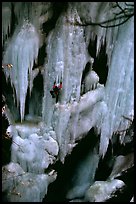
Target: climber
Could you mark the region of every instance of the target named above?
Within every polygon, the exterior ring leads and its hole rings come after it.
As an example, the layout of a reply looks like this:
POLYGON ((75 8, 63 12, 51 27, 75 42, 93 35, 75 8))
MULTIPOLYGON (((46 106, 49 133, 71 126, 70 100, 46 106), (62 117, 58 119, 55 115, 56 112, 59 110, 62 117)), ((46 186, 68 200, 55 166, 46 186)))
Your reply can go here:
POLYGON ((56 81, 55 80, 52 90, 50 92, 52 96, 52 98, 56 98, 56 104, 58 102, 58 98, 59 98, 60 91, 62 88, 62 82, 61 80, 59 85, 56 85, 56 81))

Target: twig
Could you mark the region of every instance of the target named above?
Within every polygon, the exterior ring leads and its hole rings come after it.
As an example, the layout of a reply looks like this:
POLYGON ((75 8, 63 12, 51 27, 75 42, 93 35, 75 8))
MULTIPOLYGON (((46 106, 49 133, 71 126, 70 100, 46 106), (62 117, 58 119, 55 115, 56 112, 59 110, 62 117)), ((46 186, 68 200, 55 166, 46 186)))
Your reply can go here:
POLYGON ((128 117, 123 115, 122 117, 123 117, 131 122, 133 122, 133 119, 132 119, 128 117))

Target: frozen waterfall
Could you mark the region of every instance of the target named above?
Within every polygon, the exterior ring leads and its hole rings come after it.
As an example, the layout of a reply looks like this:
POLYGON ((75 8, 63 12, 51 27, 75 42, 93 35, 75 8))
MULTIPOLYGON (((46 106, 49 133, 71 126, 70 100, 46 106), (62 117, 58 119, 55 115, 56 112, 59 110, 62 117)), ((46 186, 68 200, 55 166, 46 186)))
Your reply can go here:
MULTIPOLYGON (((67 191, 67 199, 72 199, 85 197, 87 200, 92 201, 106 200, 116 189, 120 189, 125 185, 123 181, 113 178, 116 173, 116 164, 118 167, 118 160, 116 160, 115 165, 111 174, 110 181, 95 181, 95 177, 96 171, 99 166, 100 159, 104 159, 108 149, 110 140, 114 139, 114 134, 119 133, 119 144, 125 144, 125 135, 126 131, 121 131, 128 128, 134 118, 134 20, 133 15, 129 20, 118 26, 114 25, 123 22, 118 17, 122 12, 121 7, 126 11, 129 7, 129 11, 133 11, 133 5, 128 5, 124 3, 110 2, 68 2, 60 8, 56 7, 57 3, 47 2, 19 2, 17 3, 7 2, 2 4, 2 35, 3 49, 2 64, 12 64, 13 68, 6 67, 2 69, 4 78, 4 83, 8 86, 3 86, 5 94, 7 92, 7 97, 5 114, 10 122, 9 126, 7 130, 12 142, 11 149, 11 162, 2 167, 2 189, 4 193, 7 192, 7 200, 10 202, 41 202, 44 197, 48 192, 48 185, 57 179, 57 172, 53 169, 57 160, 65 165, 66 156, 70 154, 79 141, 87 136, 90 130, 94 128, 97 139, 97 143, 95 147, 89 150, 88 156, 79 164, 73 179, 72 187, 67 191), (60 92, 58 102, 50 95, 55 80, 58 85, 62 80, 62 88, 60 92), (105 83, 101 81, 101 77, 97 71, 103 72, 102 62, 107 69, 105 83), (89 71, 85 71, 88 63, 92 64, 89 71), (100 54, 101 48, 103 52, 102 61, 100 61, 100 54), (8 104, 11 95, 14 99, 8 104), (107 57, 103 63, 103 55, 107 57), (101 62, 96 70, 97 62, 101 62), (15 113, 20 116, 14 117, 15 113), (90 53, 88 49, 92 49, 90 53), (58 15, 55 14, 59 11, 58 15)), ((120 156, 122 163, 129 157, 120 156)), ((133 167, 133 161, 132 159, 129 166, 133 167)), ((89 135, 92 143, 92 135, 89 135)), ((124 169, 128 169, 127 164, 124 169)))

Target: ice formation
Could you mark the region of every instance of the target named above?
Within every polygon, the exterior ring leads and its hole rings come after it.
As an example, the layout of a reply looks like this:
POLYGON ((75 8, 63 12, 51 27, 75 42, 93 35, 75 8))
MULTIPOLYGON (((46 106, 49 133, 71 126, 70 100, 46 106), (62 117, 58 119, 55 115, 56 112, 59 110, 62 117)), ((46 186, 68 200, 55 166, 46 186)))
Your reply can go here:
POLYGON ((85 79, 85 83, 84 81, 85 85, 85 92, 88 92, 89 91, 97 88, 97 85, 99 81, 99 77, 96 73, 95 71, 91 71, 90 74, 89 72, 85 79))
MULTIPOLYGON (((105 89, 105 97, 104 101, 105 101, 108 107, 107 115, 104 119, 101 129, 100 154, 104 155, 107 149, 109 140, 112 136, 112 134, 118 130, 122 130, 127 128, 130 124, 130 121, 122 117, 124 116, 129 117, 127 118, 133 119, 134 115, 133 116, 134 106, 134 29, 133 22, 133 18, 127 22, 120 27, 119 26, 119 31, 116 43, 116 45, 113 51, 113 55, 109 72, 108 78, 105 89), (120 53, 120 54, 118 58, 118 53, 120 53), (125 38, 125 43, 124 41, 125 38)), ((124 136, 122 134, 121 138, 121 142, 123 142, 123 140, 124 136)))
POLYGON ((36 124, 34 125, 28 122, 29 123, 23 124, 18 124, 14 127, 13 124, 9 130, 10 131, 15 134, 12 137, 13 141, 12 148, 12 161, 16 163, 20 163, 20 164, 24 171, 34 173, 44 173, 44 170, 57 159, 54 157, 56 157, 58 153, 58 145, 55 139, 49 135, 51 135, 55 133, 53 132, 46 134, 45 133, 43 137, 41 134, 41 126, 36 124), (39 151, 40 148, 40 153, 39 151))
POLYGON ((17 106, 20 107, 21 122, 24 118, 25 108, 25 102, 28 88, 29 86, 30 92, 30 94, 32 90, 33 78, 34 80, 33 73, 33 66, 38 56, 39 46, 39 37, 37 32, 35 28, 32 24, 27 21, 26 20, 22 26, 17 28, 13 36, 9 45, 6 50, 4 57, 3 62, 5 65, 9 61, 12 65, 13 63, 13 68, 9 70, 5 70, 5 74, 7 79, 10 78, 10 81, 12 85, 15 89, 15 95, 17 102, 17 106))
POLYGON ((6 41, 8 39, 10 31, 11 21, 11 2, 3 2, 2 15, 2 43, 3 45, 5 40, 6 41))
POLYGON ((57 175, 56 172, 51 171, 50 174, 38 174, 27 172, 27 173, 22 169, 18 163, 15 163, 11 162, 2 169, 3 174, 1 175, 3 176, 2 181, 3 190, 9 191, 6 199, 10 202, 42 202, 43 196, 44 198, 45 193, 47 193, 48 185, 55 180, 57 175))
MULTIPOLYGON (((83 196, 86 190, 94 180, 95 173, 99 160, 99 156, 105 156, 109 142, 112 137, 113 133, 126 128, 130 125, 130 121, 125 119, 123 116, 133 119, 134 115, 134 29, 134 17, 130 18, 127 22, 118 27, 103 28, 98 25, 83 26, 79 24, 91 22, 100 22, 114 18, 113 10, 115 6, 110 2, 80 2, 68 3, 66 11, 61 13, 54 28, 50 31, 45 42, 42 37, 42 33, 41 24, 51 18, 52 14, 51 3, 46 6, 43 2, 37 3, 31 2, 24 4, 20 2, 14 4, 14 12, 17 19, 17 24, 13 33, 7 44, 4 48, 3 59, 3 64, 12 63, 13 69, 3 69, 7 80, 9 79, 13 89, 17 107, 20 112, 20 121, 23 123, 17 123, 10 117, 11 125, 8 130, 12 137, 11 164, 3 168, 4 179, 11 174, 12 169, 19 174, 25 172, 24 176, 14 178, 11 183, 7 180, 3 185, 3 190, 9 191, 8 199, 11 201, 30 201, 31 194, 31 202, 41 201, 47 191, 48 183, 53 182, 57 175, 48 180, 48 176, 43 172, 58 159, 64 162, 67 154, 71 153, 72 149, 82 137, 84 137, 92 127, 96 128, 100 138, 99 152, 91 152, 89 156, 79 169, 83 169, 77 173, 77 180, 68 195, 69 199, 83 196), (91 71, 91 81, 86 78, 86 92, 81 97, 81 83, 83 71, 88 61, 93 58, 88 54, 88 47, 90 40, 94 41, 97 37, 96 50, 96 58, 98 55, 102 44, 106 39, 106 53, 108 56, 108 63, 109 70, 106 85, 99 84, 99 76, 93 71, 91 71), (42 74, 43 78, 43 93, 34 89, 33 82, 40 70, 34 67, 34 63, 36 66, 39 49, 42 43, 46 43, 46 55, 44 62, 42 74), (50 94, 55 79, 58 84, 61 79, 63 83, 62 93, 57 104, 50 94), (30 102, 29 110, 29 114, 25 115, 26 96, 28 91, 33 98, 30 102), (39 112, 39 106, 35 104, 35 98, 38 98, 41 105, 41 109, 39 112), (87 172, 85 168, 87 163, 91 163, 87 172), (17 186, 18 192, 14 191, 14 181, 17 186), (25 182, 28 188, 23 187, 25 182), (34 113, 40 117, 34 117, 34 113), (10 167, 10 171, 4 170, 10 167), (36 105, 37 110, 34 110, 36 105)), ((124 184, 122 181, 114 180, 109 183, 107 181, 99 183, 99 194, 95 200, 103 200, 113 193, 113 185, 120 189, 124 184), (108 185, 109 191, 106 190, 108 185)), ((10 5, 7 5, 5 9, 3 5, 2 14, 8 11, 7 18, 3 17, 3 31, 2 35, 4 40, 10 29, 10 22, 11 14, 10 5)), ((120 142, 124 143, 124 133, 120 137, 120 142)), ((9 110, 7 116, 11 115, 13 110, 9 110)), ((116 20, 113 24, 120 22, 120 20, 116 20)), ((116 8, 116 13, 120 8, 116 8)), ((109 25, 108 22, 103 25, 109 25)))
POLYGON ((78 167, 76 171, 75 169, 75 174, 73 178, 72 179, 72 183, 73 187, 71 187, 69 191, 68 190, 66 197, 68 198, 66 199, 71 199, 83 197, 86 191, 89 187, 94 181, 95 173, 98 166, 99 158, 99 156, 96 150, 96 148, 94 148, 92 152, 92 149, 85 160, 85 161, 80 162, 79 166, 78 167))
POLYGON ((129 154, 125 156, 121 155, 117 157, 116 158, 113 168, 113 169, 109 177, 111 179, 113 179, 119 176, 124 172, 126 171, 133 166, 134 166, 134 154, 132 153, 129 154))
POLYGON ((85 200, 89 202, 104 202, 112 197, 114 193, 118 190, 123 188, 125 185, 126 184, 122 181, 118 179, 113 179, 115 180, 107 181, 95 181, 93 185, 91 186, 90 187, 87 191, 85 196, 85 200))

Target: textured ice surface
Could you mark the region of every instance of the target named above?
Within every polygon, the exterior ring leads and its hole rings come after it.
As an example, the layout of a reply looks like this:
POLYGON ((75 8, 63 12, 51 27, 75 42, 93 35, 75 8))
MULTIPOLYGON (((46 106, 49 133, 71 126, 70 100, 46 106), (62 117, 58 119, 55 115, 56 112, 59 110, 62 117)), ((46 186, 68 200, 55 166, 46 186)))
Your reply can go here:
POLYGON ((38 174, 25 172, 17 163, 12 163, 12 162, 2 168, 2 176, 3 176, 2 180, 2 184, 3 188, 2 191, 8 191, 8 193, 7 198, 8 202, 42 202, 43 197, 44 197, 47 192, 48 185, 55 180, 57 175, 55 171, 51 171, 50 174, 51 175, 45 174, 38 174))
POLYGON ((41 135, 41 130, 39 125, 28 123, 24 123, 26 124, 18 124, 15 126, 10 126, 9 131, 11 131, 13 136, 12 137, 13 141, 12 145, 12 149, 11 158, 12 162, 19 163, 24 170, 25 171, 36 173, 43 173, 46 168, 56 160, 55 156, 57 156, 58 152, 58 145, 56 141, 56 140, 51 137, 53 134, 53 130, 50 134, 48 133, 46 138, 42 136, 41 135), (14 135, 13 133, 14 130, 14 135))
MULTIPOLYGON (((90 21, 95 22, 103 21, 113 17, 113 13, 112 2, 80 2, 74 3, 68 3, 68 7, 66 11, 59 16, 55 26, 48 35, 46 42, 46 54, 45 63, 43 68, 44 88, 42 110, 42 119, 41 126, 36 126, 41 119, 34 118, 35 122, 33 127, 27 125, 21 126, 17 124, 16 128, 12 127, 11 133, 13 141, 12 148, 12 161, 19 163, 23 170, 28 171, 27 179, 31 178, 30 173, 42 174, 49 165, 56 161, 57 156, 63 163, 66 156, 76 144, 75 142, 83 137, 92 127, 96 127, 100 135, 100 145, 99 154, 104 156, 108 148, 109 140, 112 136, 113 132, 127 128, 130 122, 121 116, 133 117, 134 107, 134 83, 134 19, 132 18, 124 24, 119 27, 115 27, 106 29, 99 26, 74 26, 75 22, 85 23, 90 21), (80 97, 82 73, 87 63, 91 58, 88 52, 88 46, 91 39, 93 42, 97 35, 97 51, 96 55, 98 54, 102 43, 106 38, 106 53, 108 57, 108 63, 109 71, 106 86, 98 84, 97 88, 88 92, 80 97), (62 93, 57 104, 50 94, 54 80, 58 83, 62 77, 63 84, 62 93)), ((42 38, 41 31, 37 29, 41 26, 41 22, 45 22, 49 18, 48 11, 50 15, 50 3, 44 6, 39 3, 29 2, 30 4, 19 2, 15 5, 14 11, 17 21, 17 26, 4 51, 3 62, 5 64, 9 63, 13 64, 13 68, 4 70, 7 79, 9 78, 14 89, 14 96, 16 96, 17 106, 20 111, 21 121, 24 119, 26 95, 28 90, 31 92, 33 88, 33 81, 39 70, 33 70, 34 61, 36 62, 40 45, 42 44, 42 38), (29 13, 30 5, 35 9, 29 13), (25 19, 30 17, 30 22, 25 19)), ((26 196, 27 202, 29 199, 28 194, 31 194, 34 201, 40 200, 39 193, 46 188, 30 182, 29 190, 21 187, 21 193, 24 197, 16 197, 10 194, 9 199, 12 201, 22 199, 26 196)), ((5 38, 10 28, 10 6, 7 6, 9 13, 7 13, 7 18, 3 17, 3 38, 5 38)), ((29 112, 30 116, 25 116, 25 119, 30 121, 33 116, 33 109, 36 105, 33 99, 29 112)), ((86 183, 75 188, 75 192, 83 195, 83 193, 86 188, 86 183)), ((124 134, 119 141, 124 142, 124 134)), ((96 86, 96 83, 91 85, 96 86)), ((37 110, 38 114, 41 111, 37 110)))
MULTIPOLYGON (((113 51, 113 56, 112 58, 105 90, 105 99, 104 99, 108 107, 108 110, 105 118, 104 119, 101 129, 100 153, 99 154, 104 155, 107 149, 109 142, 109 138, 111 138, 112 134, 118 130, 122 130, 127 128, 130 124, 130 121, 123 118, 123 116, 127 116, 129 118, 133 119, 134 101, 134 28, 133 23, 134 19, 132 18, 126 23, 120 27, 119 26, 119 31, 117 40, 116 45, 113 51)), ((121 138, 121 141, 123 141, 123 134, 121 138)))
POLYGON ((134 165, 134 155, 135 154, 131 153, 125 156, 121 155, 116 158, 112 171, 109 177, 111 179, 115 178, 119 176, 124 172, 128 170, 128 169, 133 167, 134 165))
POLYGON ((123 188, 125 185, 125 183, 123 181, 116 179, 109 181, 95 181, 93 185, 91 186, 90 187, 87 191, 85 195, 85 200, 91 202, 104 202, 113 196, 116 191, 123 188))
POLYGON ((25 108, 25 103, 28 86, 31 94, 32 89, 33 79, 34 79, 33 74, 32 67, 33 69, 34 62, 37 58, 39 49, 39 37, 37 32, 35 28, 32 24, 27 21, 24 21, 24 24, 20 27, 19 25, 13 35, 12 39, 7 48, 5 54, 3 58, 3 63, 5 64, 9 63, 13 64, 13 68, 9 70, 10 69, 5 69, 5 74, 7 79, 9 76, 12 85, 15 89, 15 95, 17 102, 18 107, 20 107, 21 122, 24 118, 25 108))
POLYGON ((97 85, 99 81, 99 77, 96 73, 95 71, 90 71, 92 72, 89 72, 87 76, 85 78, 85 83, 84 81, 85 85, 85 92, 92 90, 98 87, 97 86, 97 85))
POLYGON ((66 15, 61 15, 58 20, 55 28, 50 34, 48 38, 47 45, 47 51, 48 61, 45 66, 46 66, 46 70, 44 76, 45 81, 44 84, 44 92, 45 96, 43 99, 44 106, 43 107, 43 119, 46 123, 46 124, 50 126, 53 113, 54 105, 55 101, 50 95, 49 90, 51 90, 54 82, 54 80, 60 80, 62 75, 63 85, 62 93, 61 95, 60 102, 64 104, 69 102, 73 99, 78 101, 80 97, 80 88, 82 73, 83 70, 87 61, 88 54, 86 49, 86 45, 84 37, 83 28, 81 27, 76 27, 68 24, 67 21, 68 19, 72 20, 79 16, 73 12, 72 8, 69 8, 66 15))

